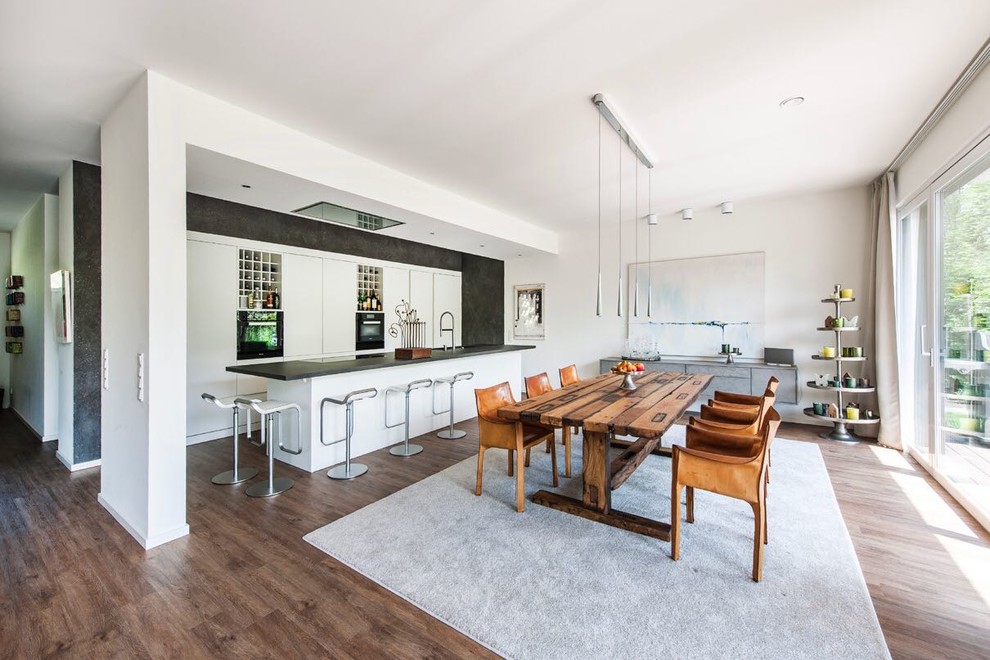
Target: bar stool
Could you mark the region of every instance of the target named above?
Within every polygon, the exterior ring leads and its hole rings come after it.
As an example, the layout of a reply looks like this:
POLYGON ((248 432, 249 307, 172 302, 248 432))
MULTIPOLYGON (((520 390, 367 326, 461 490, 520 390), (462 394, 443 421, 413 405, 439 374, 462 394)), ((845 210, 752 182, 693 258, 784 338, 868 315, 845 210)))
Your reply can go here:
POLYGON ((281 493, 293 487, 295 481, 290 478, 274 478, 274 455, 273 436, 277 436, 278 447, 289 454, 298 455, 302 453, 303 449, 301 433, 301 410, 299 405, 292 403, 274 400, 262 401, 244 398, 236 398, 235 403, 251 408, 259 414, 261 422, 260 445, 267 445, 268 467, 268 482, 258 483, 248 488, 245 492, 249 497, 270 497, 281 493), (290 449, 281 442, 281 427, 279 422, 282 411, 295 410, 297 419, 297 435, 299 447, 295 449, 290 449))
POLYGON ((351 441, 354 427, 353 404, 358 400, 377 397, 378 392, 375 387, 350 392, 341 399, 326 397, 321 401, 320 416, 320 442, 325 446, 331 446, 345 441, 345 462, 330 469, 327 473, 328 478, 345 480, 354 478, 365 474, 368 470, 367 465, 356 463, 352 464, 350 460, 351 452, 351 441), (324 408, 327 403, 345 406, 346 420, 345 437, 328 443, 324 441, 324 408))
POLYGON ((406 457, 415 455, 423 451, 423 447, 419 445, 409 445, 410 391, 432 386, 432 379, 419 379, 404 385, 391 386, 386 389, 385 396, 385 428, 405 427, 405 438, 403 446, 394 446, 389 451, 391 455, 406 457), (405 416, 404 421, 391 425, 387 422, 389 418, 388 411, 389 393, 405 393, 405 416))
POLYGON ((247 434, 250 439, 250 409, 246 409, 239 404, 235 403, 236 396, 219 398, 209 393, 202 393, 202 399, 212 403, 222 409, 230 409, 233 413, 233 470, 225 471, 214 476, 211 481, 218 485, 230 485, 240 483, 256 476, 259 471, 255 468, 240 468, 238 456, 239 424, 239 413, 242 408, 246 410, 248 417, 247 434))
POLYGON ((456 430, 453 428, 454 422, 454 386, 456 382, 472 379, 474 375, 473 372, 462 372, 449 377, 439 377, 434 380, 433 415, 439 415, 449 412, 450 416, 449 421, 449 429, 439 431, 436 436, 443 439, 458 439, 465 436, 466 432, 462 430, 456 430), (437 384, 449 384, 449 407, 447 411, 440 410, 436 410, 436 397, 435 392, 437 384))

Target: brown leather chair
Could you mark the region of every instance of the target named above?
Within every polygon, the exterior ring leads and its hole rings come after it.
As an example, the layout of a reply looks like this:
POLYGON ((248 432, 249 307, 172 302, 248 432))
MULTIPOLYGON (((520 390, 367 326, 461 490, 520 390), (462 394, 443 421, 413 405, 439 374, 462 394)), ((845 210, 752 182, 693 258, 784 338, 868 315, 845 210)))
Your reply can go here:
POLYGON ((553 430, 544 427, 505 420, 497 416, 497 411, 501 408, 515 403, 508 383, 504 382, 490 388, 475 389, 479 429, 479 445, 476 495, 481 495, 482 485, 484 454, 485 450, 492 447, 507 449, 509 453, 508 475, 513 476, 513 455, 515 451, 516 467, 516 501, 517 511, 523 512, 525 508, 524 485, 524 454, 527 449, 545 442, 549 439, 551 443, 551 457, 554 487, 559 486, 553 430))
MULTIPOLYGON (((547 393, 553 390, 553 389, 546 372, 525 378, 525 384, 527 397, 534 398, 547 393)), ((565 451, 565 477, 572 477, 571 458, 571 427, 565 425, 562 430, 562 441, 565 451)), ((547 451, 550 451, 550 446, 551 442, 548 442, 547 451)))
POLYGON ((686 435, 686 447, 674 445, 672 457, 671 514, 671 558, 678 561, 680 552, 680 504, 681 490, 686 487, 687 507, 686 518, 689 523, 694 523, 694 488, 700 488, 707 491, 746 501, 753 508, 754 518, 753 581, 761 581, 763 571, 763 547, 767 541, 766 475, 770 448, 780 423, 780 415, 770 407, 759 435, 752 436, 724 433, 689 425, 686 435))
POLYGON ((775 404, 775 393, 773 389, 767 388, 761 397, 751 397, 756 401, 752 404, 731 404, 721 403, 716 400, 710 400, 708 405, 702 405, 700 409, 700 417, 693 417, 689 419, 689 425, 699 426, 711 430, 742 435, 755 435, 761 430, 766 413, 775 404))
POLYGON ((575 365, 573 364, 559 369, 559 376, 562 388, 579 382, 581 381, 575 365))

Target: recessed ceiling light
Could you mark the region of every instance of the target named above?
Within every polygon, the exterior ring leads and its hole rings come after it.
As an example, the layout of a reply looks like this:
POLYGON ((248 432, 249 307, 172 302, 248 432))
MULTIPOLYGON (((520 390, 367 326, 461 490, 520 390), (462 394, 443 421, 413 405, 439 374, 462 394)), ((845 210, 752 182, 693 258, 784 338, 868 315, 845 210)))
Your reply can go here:
POLYGON ((242 188, 249 189, 252 187, 251 185, 247 184, 241 184, 242 188))
POLYGON ((779 106, 784 108, 791 107, 795 107, 801 105, 805 100, 805 98, 801 96, 795 96, 793 97, 786 98, 779 103, 779 106))
POLYGON ((482 244, 478 246, 481 248, 484 248, 485 246, 486 245, 482 244))
POLYGON ((524 256, 520 253, 516 255, 519 257, 521 257, 524 256))
POLYGON ((429 232, 429 235, 435 235, 435 232, 431 232, 433 231, 429 232))

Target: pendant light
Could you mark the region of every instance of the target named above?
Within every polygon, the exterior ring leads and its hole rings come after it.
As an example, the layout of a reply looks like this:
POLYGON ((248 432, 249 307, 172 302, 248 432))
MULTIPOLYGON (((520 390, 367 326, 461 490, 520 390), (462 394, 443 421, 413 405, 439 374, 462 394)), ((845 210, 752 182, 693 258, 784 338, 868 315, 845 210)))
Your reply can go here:
POLYGON ((617 316, 622 317, 624 312, 623 307, 623 277, 622 254, 622 156, 623 150, 620 142, 618 152, 618 177, 619 183, 618 187, 619 199, 617 219, 618 219, 618 287, 617 316))
POLYGON ((602 177, 601 166, 601 128, 602 117, 599 113, 598 126, 598 264, 597 287, 597 292, 596 315, 600 317, 603 312, 602 281, 601 262, 601 208, 602 177))
POLYGON ((652 232, 657 220, 656 216, 652 212, 652 167, 648 171, 649 176, 648 185, 649 190, 648 195, 648 281, 647 294, 648 298, 647 303, 647 317, 652 318, 652 241, 652 232))
POLYGON ((639 212, 639 164, 637 160, 635 164, 635 203, 634 207, 635 211, 634 221, 635 235, 635 261, 636 265, 635 274, 634 301, 634 317, 639 317, 639 282, 640 278, 639 271, 639 235, 638 224, 640 219, 639 212))

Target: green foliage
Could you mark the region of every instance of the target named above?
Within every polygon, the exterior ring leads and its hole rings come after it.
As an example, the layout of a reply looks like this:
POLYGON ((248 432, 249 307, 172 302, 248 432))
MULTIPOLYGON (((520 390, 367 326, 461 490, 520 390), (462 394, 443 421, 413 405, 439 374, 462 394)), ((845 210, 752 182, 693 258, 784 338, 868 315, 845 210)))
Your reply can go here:
POLYGON ((963 327, 970 326, 985 327, 990 319, 990 181, 981 181, 968 184, 943 198, 942 211, 943 243, 943 284, 945 324, 950 327, 963 327))

